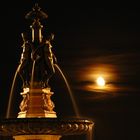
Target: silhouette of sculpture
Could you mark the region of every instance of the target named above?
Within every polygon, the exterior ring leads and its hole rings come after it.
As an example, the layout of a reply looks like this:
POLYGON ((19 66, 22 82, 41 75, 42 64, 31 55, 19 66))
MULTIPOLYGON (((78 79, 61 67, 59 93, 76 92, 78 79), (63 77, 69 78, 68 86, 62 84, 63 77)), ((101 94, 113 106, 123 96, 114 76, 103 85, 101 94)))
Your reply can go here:
POLYGON ((20 66, 18 71, 23 82, 23 87, 29 87, 30 83, 31 85, 31 81, 32 75, 34 78, 34 82, 42 86, 42 87, 46 87, 50 85, 48 83, 49 81, 49 80, 55 72, 54 64, 57 63, 57 60, 53 52, 52 51, 52 47, 51 42, 54 38, 54 34, 52 34, 46 38, 43 39, 41 43, 37 46, 36 45, 36 44, 31 42, 28 37, 27 34, 23 33, 22 34, 23 42, 22 48, 23 48, 20 60, 20 64, 18 65, 20 66), (33 76, 32 73, 33 67, 33 63, 35 63, 34 70, 34 74, 33 76))
POLYGON ((55 72, 54 63, 57 63, 56 57, 52 51, 52 47, 51 42, 54 38, 54 34, 51 33, 51 34, 47 36, 43 36, 42 33, 42 29, 43 27, 40 22, 41 19, 45 19, 49 16, 47 14, 40 10, 42 9, 36 4, 30 12, 26 14, 25 18, 33 20, 32 24, 30 27, 32 31, 30 35, 26 33, 22 33, 23 44, 22 47, 23 50, 22 51, 20 62, 18 69, 18 72, 23 82, 23 87, 35 86, 48 87, 49 87, 48 83, 50 79, 55 72), (30 85, 33 84, 35 85, 30 85))
POLYGON ((23 82, 23 87, 28 87, 29 85, 30 78, 31 74, 30 76, 31 64, 30 66, 31 62, 31 59, 32 45, 30 42, 28 36, 27 38, 27 34, 23 33, 21 35, 23 40, 22 51, 21 57, 20 60, 19 67, 18 71, 23 82))

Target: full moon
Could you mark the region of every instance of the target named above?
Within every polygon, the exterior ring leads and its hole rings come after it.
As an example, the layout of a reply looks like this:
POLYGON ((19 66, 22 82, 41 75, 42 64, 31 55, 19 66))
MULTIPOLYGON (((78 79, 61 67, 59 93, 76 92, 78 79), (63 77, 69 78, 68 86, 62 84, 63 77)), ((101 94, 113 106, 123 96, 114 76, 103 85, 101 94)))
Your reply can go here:
POLYGON ((99 76, 96 81, 98 86, 102 87, 105 86, 105 81, 103 77, 99 76))

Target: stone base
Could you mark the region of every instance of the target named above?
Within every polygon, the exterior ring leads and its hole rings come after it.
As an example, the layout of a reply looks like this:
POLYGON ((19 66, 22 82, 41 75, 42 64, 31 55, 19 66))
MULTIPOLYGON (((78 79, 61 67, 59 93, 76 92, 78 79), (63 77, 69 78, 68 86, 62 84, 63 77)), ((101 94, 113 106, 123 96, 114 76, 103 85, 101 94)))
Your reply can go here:
POLYGON ((44 111, 45 113, 45 117, 48 118, 57 118, 56 112, 52 111, 51 112, 49 111, 44 111))
POLYGON ((18 117, 16 118, 26 118, 26 115, 27 111, 23 111, 18 113, 18 117))
POLYGON ((53 110, 55 106, 52 100, 51 99, 52 94, 53 96, 53 92, 49 91, 52 89, 48 88, 43 88, 45 89, 37 88, 30 89, 28 88, 24 88, 22 93, 21 94, 23 98, 23 99, 20 105, 20 112, 18 114, 17 118, 42 118, 40 117, 45 118, 43 117, 48 118, 57 118, 56 112, 53 110))
POLYGON ((16 140, 58 140, 62 137, 59 135, 21 135, 19 136, 14 136, 12 137, 16 140))
POLYGON ((17 119, 18 118, 37 118, 43 117, 48 118, 57 118, 56 112, 52 111, 44 111, 43 115, 41 114, 36 115, 36 117, 34 115, 34 113, 27 116, 27 111, 22 111, 24 112, 19 112, 18 115, 17 119))

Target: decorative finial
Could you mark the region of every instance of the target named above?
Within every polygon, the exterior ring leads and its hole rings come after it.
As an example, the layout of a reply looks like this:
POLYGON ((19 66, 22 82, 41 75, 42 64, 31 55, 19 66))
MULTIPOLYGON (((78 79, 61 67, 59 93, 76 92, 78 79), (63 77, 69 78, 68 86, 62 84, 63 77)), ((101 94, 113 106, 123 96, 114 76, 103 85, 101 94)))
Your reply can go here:
POLYGON ((44 13, 38 5, 38 3, 35 3, 35 5, 32 9, 32 11, 28 12, 25 17, 27 19, 36 20, 47 19, 48 17, 48 16, 45 12, 44 13))
POLYGON ((38 3, 35 3, 35 5, 32 9, 34 10, 32 11, 40 11, 41 9, 38 5, 38 3))

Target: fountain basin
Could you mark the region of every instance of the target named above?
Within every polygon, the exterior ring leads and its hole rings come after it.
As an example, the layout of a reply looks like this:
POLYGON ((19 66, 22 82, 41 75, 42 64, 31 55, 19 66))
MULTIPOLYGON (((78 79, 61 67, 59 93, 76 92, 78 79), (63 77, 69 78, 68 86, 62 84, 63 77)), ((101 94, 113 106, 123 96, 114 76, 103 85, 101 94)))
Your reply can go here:
POLYGON ((1 120, 0 125, 0 135, 5 136, 10 136, 29 135, 64 135, 76 135, 85 134, 91 130, 94 124, 93 122, 86 119, 72 119, 74 118, 67 119, 49 118, 17 118, 13 119, 11 118, 9 119, 5 119, 1 120))

